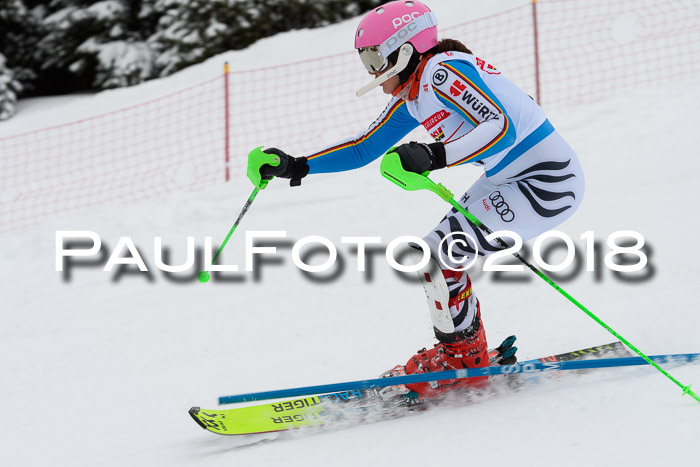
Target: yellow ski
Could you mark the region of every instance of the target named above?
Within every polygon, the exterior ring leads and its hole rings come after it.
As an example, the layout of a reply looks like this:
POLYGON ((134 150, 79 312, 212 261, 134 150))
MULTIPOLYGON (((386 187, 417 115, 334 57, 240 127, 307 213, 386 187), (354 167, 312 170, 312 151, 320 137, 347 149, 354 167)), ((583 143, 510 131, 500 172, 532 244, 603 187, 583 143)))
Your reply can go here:
POLYGON ((193 407, 188 411, 192 417, 202 428, 215 433, 225 435, 237 435, 283 431, 303 427, 323 425, 325 420, 330 416, 321 400, 344 401, 365 397, 364 391, 346 391, 343 392, 318 396, 300 398, 291 400, 245 407, 238 407, 230 409, 222 409, 209 410, 193 407))

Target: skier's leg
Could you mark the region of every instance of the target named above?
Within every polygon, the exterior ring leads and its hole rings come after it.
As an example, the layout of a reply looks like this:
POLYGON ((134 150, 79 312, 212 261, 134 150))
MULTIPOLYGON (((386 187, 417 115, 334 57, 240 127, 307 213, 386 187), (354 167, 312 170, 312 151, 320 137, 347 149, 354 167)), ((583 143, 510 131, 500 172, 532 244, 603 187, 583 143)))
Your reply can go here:
MULTIPOLYGON (((430 234, 424 238, 430 247, 433 260, 429 276, 434 282, 444 278, 444 286, 426 287, 425 271, 419 271, 425 288, 437 339, 441 342, 432 349, 419 351, 406 365, 406 373, 412 373, 488 365, 488 354, 484 329, 481 319, 479 302, 473 292, 467 272, 453 271, 469 263, 478 255, 487 255, 502 249, 494 241, 486 241, 486 234, 453 207, 430 234), (452 320, 452 327, 447 324, 446 313, 436 313, 433 308, 442 307, 444 300, 448 302, 449 315, 452 320), (438 266, 442 274, 435 272, 438 266)), ((459 199, 459 203, 493 231, 504 230, 513 231, 526 241, 562 223, 579 207, 583 193, 583 178, 581 168, 574 153, 556 132, 536 146, 537 151, 523 156, 495 174, 482 177, 459 199)), ((431 388, 427 385, 406 385, 423 396, 438 392, 456 382, 445 382, 443 386, 431 388)), ((512 244, 512 239, 505 238, 506 243, 512 244)))
MULTIPOLYGON (((576 211, 582 200, 584 185, 582 170, 574 153, 555 131, 537 146, 538 151, 528 157, 527 153, 493 176, 480 178, 459 200, 460 204, 493 231, 511 231, 518 235, 524 242, 561 224, 576 211)), ((478 255, 487 255, 502 249, 495 241, 487 241, 485 233, 453 207, 433 231, 424 238, 431 250, 431 256, 439 265, 447 279, 451 298, 464 296, 464 291, 470 295, 471 300, 452 300, 450 311, 456 332, 463 330, 471 325, 476 315, 477 300, 471 288, 471 282, 466 272, 460 275, 452 271, 470 263, 478 255)), ((504 239, 509 246, 513 241, 507 235, 504 239)))

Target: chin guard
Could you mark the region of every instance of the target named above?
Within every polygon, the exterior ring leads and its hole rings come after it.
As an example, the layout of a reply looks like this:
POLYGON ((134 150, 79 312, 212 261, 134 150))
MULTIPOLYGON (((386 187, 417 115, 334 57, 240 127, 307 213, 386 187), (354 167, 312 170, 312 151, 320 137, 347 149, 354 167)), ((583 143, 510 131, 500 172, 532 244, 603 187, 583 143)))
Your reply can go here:
POLYGON ((374 88, 380 85, 391 78, 397 75, 407 67, 413 52, 413 46, 409 43, 405 43, 400 48, 396 65, 358 90, 356 94, 357 97, 361 97, 374 88))

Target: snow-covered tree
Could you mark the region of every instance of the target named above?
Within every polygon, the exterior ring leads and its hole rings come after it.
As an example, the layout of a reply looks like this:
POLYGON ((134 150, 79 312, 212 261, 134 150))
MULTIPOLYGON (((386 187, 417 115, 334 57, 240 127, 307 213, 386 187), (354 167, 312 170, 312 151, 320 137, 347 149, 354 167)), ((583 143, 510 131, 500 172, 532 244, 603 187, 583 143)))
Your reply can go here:
POLYGON ((15 111, 15 107, 17 100, 18 93, 22 90, 21 84, 14 78, 13 73, 6 65, 6 60, 3 54, 0 52, 0 121, 8 119, 14 115, 15 111))
POLYGON ((51 13, 42 21, 47 33, 39 43, 43 58, 42 68, 49 70, 65 70, 70 73, 72 82, 70 87, 74 90, 85 89, 102 89, 136 84, 152 77, 153 64, 155 57, 146 43, 141 40, 137 15, 133 9, 140 7, 141 2, 125 0, 102 0, 97 2, 88 0, 53 0, 50 5, 51 13))
POLYGON ((149 40, 158 53, 156 62, 160 75, 166 75, 217 54, 230 50, 245 48, 257 40, 287 30, 323 26, 361 13, 381 3, 381 0, 192 0, 188 1, 174 0, 156 0, 154 7, 160 18, 157 31, 149 40))
POLYGON ((225 51, 244 48, 261 38, 292 29, 318 27, 360 14, 379 4, 381 0, 0 0, 0 50, 6 58, 5 77, 12 76, 14 93, 21 82, 25 94, 42 95, 127 86, 158 76, 164 76, 225 51))
POLYGON ((34 5, 24 0, 3 0, 0 9, 0 51, 4 56, 5 77, 9 76, 10 70, 15 83, 14 88, 18 87, 25 91, 33 89, 33 82, 36 77, 35 71, 37 64, 35 51, 40 32, 40 23, 36 15, 29 9, 34 5))

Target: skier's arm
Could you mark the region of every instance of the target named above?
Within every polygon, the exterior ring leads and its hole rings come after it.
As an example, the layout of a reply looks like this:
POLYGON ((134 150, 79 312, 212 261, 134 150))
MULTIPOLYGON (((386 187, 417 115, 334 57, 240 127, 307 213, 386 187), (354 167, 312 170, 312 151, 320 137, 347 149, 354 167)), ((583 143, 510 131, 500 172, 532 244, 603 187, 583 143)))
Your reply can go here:
POLYGON ((435 69, 442 68, 448 77, 439 85, 433 84, 433 89, 439 101, 475 126, 472 130, 460 137, 445 144, 446 162, 449 167, 469 162, 475 162, 495 154, 512 145, 515 140, 515 132, 513 123, 508 115, 504 111, 504 107, 482 80, 476 70, 469 62, 454 60, 440 63, 435 69))
POLYGON ((394 97, 389 103, 377 120, 366 130, 351 138, 339 142, 330 147, 307 156, 309 174, 345 171, 361 167, 373 161, 382 155, 394 144, 420 124, 410 115, 404 100, 394 97))

